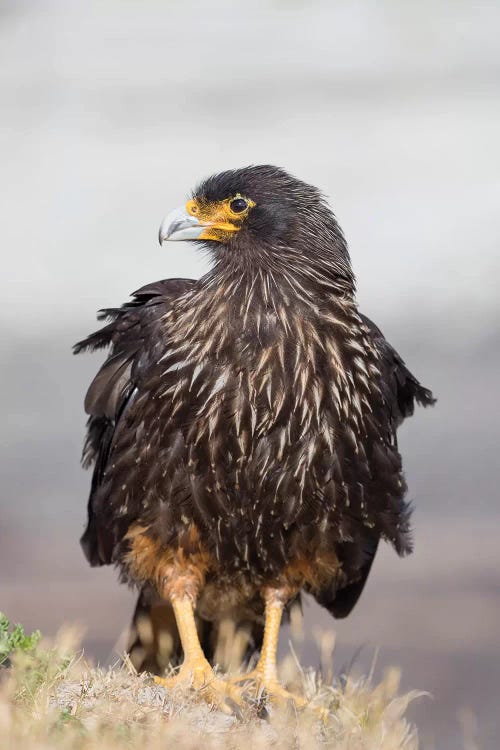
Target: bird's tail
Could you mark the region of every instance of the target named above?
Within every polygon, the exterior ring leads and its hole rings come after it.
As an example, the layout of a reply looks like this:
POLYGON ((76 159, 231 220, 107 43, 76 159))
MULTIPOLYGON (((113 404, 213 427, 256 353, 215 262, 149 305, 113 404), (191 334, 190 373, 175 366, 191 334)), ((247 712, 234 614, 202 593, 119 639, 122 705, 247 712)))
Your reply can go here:
POLYGON ((162 601, 149 594, 143 589, 140 593, 133 616, 128 641, 127 650, 132 663, 138 672, 145 671, 158 675, 164 674, 166 668, 171 664, 175 666, 182 660, 181 644, 173 610, 170 604, 162 601))
MULTIPOLYGON (((162 676, 168 668, 177 666, 182 662, 183 656, 180 638, 173 610, 169 603, 143 589, 140 593, 132 620, 127 649, 132 664, 139 672, 145 671, 162 676)), ((219 623, 204 620, 197 613, 196 618, 199 637, 205 656, 212 665, 216 664, 225 670, 234 670, 260 650, 263 637, 263 627, 261 622, 250 622, 242 618, 227 619, 219 623)))

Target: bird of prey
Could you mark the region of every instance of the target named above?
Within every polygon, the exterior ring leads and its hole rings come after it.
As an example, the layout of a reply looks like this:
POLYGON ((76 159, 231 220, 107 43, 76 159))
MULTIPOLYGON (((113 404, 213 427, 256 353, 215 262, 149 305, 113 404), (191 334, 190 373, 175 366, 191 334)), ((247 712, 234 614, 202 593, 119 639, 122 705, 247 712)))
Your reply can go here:
MULTIPOLYGON (((211 255, 212 267, 200 280, 168 279, 141 288, 123 307, 101 311, 108 324, 75 347, 76 352, 109 346, 109 355, 91 384, 84 404, 89 417, 83 462, 94 466, 83 549, 91 565, 116 564, 123 579, 141 589, 138 614, 158 612, 174 659, 184 655, 178 676, 164 679, 165 685, 184 684, 199 688, 208 701, 226 706, 242 703, 243 688, 213 673, 213 636, 224 619, 247 630, 249 647, 261 652, 254 670, 243 678, 277 702, 291 697, 277 679, 276 650, 282 615, 306 591, 336 617, 345 617, 358 602, 381 539, 389 542, 400 556, 411 552, 410 513, 395 432, 417 403, 426 406, 435 402, 430 391, 421 386, 376 326, 358 310, 354 278, 345 237, 320 191, 273 166, 253 166, 213 175, 198 186, 185 206, 170 213, 160 226, 159 242, 189 240, 202 245, 211 255)), ((144 650, 144 666, 159 670, 153 651, 159 647, 157 639, 144 650)), ((306 705, 304 699, 295 695, 296 706, 306 705)))

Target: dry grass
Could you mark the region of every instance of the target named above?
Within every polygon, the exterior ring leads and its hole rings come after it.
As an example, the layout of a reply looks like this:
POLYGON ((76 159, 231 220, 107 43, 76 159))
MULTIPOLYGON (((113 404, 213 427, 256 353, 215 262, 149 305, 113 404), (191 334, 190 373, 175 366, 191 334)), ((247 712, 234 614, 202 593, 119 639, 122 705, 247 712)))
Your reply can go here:
MULTIPOLYGON (((269 748, 294 750, 328 748, 340 750, 415 750, 418 746, 416 731, 404 718, 408 703, 419 694, 398 695, 399 675, 397 670, 390 670, 379 685, 372 685, 369 679, 344 678, 341 685, 329 687, 322 684, 314 674, 295 670, 295 680, 300 679, 304 693, 317 705, 330 708, 331 718, 324 724, 311 712, 298 713, 290 709, 271 712, 266 720, 250 714, 243 720, 228 716, 207 706, 194 694, 172 693, 153 684, 150 677, 136 674, 127 660, 109 669, 94 668, 86 663, 81 655, 76 657, 74 637, 67 633, 59 636, 53 644, 41 642, 31 654, 18 653, 14 656, 11 667, 0 670, 0 748, 35 750, 75 748, 79 750, 114 750, 132 748, 194 750, 202 746, 208 750, 223 748, 234 750, 269 748)), ((291 666, 285 664, 285 673, 292 674, 291 666)))

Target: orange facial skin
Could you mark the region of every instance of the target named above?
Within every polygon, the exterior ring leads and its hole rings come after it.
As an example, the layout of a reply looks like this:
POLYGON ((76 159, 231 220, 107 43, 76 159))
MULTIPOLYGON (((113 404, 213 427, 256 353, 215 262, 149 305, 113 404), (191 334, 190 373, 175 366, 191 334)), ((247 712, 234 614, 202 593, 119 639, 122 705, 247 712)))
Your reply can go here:
POLYGON ((257 204, 253 201, 238 194, 221 201, 216 202, 210 201, 206 201, 201 198, 190 199, 186 204, 186 209, 189 214, 196 217, 202 225, 206 225, 207 228, 200 234, 199 239, 223 242, 228 240, 232 234, 240 230, 242 225, 252 208, 257 204), (236 199, 242 198, 247 202, 247 208, 239 212, 234 212, 231 208, 231 203, 236 199))

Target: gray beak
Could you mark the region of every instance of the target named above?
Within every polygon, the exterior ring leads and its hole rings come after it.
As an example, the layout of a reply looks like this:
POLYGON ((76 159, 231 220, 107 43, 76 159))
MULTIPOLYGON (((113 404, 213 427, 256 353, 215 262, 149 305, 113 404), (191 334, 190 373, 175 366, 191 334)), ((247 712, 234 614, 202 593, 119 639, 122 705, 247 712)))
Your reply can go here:
POLYGON ((161 246, 165 240, 173 241, 190 240, 198 239, 207 226, 200 223, 196 217, 192 216, 183 208, 177 208, 170 212, 162 222, 159 231, 159 241, 161 246))

